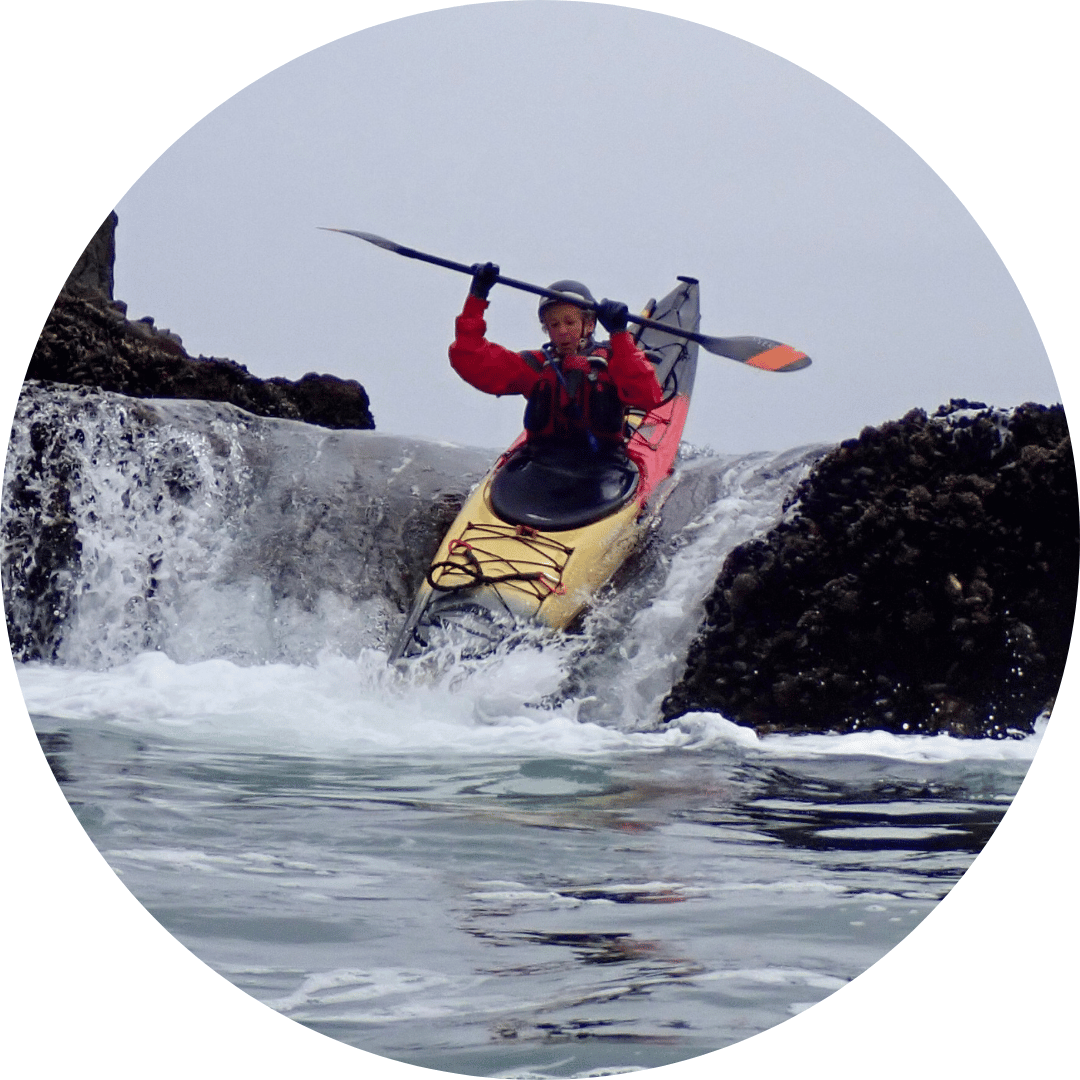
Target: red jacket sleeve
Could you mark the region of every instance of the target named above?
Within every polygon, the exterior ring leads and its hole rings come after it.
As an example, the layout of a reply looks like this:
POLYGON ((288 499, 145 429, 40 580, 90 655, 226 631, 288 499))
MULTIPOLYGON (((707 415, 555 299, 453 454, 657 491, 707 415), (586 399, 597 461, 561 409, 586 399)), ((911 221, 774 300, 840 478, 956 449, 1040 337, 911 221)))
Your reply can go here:
POLYGON ((481 391, 496 395, 513 394, 530 395, 539 374, 518 354, 485 339, 486 324, 483 316, 489 302, 469 294, 455 324, 456 337, 449 349, 450 366, 468 383, 481 391))
POLYGON ((621 400, 628 406, 648 410, 656 407, 662 401, 663 391, 657 379, 654 367, 644 354, 636 347, 630 334, 624 331, 612 335, 608 365, 608 372, 616 386, 621 400))

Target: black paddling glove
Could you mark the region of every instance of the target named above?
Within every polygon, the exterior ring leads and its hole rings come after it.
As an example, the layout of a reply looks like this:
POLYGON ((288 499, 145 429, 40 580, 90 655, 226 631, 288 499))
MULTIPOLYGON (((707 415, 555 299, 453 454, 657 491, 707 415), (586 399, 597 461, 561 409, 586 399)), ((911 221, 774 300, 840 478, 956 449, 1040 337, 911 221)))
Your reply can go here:
POLYGON ((473 276, 470 290, 470 294, 479 298, 486 300, 499 275, 499 266, 491 262, 474 264, 471 268, 473 276))
POLYGON ((596 312, 597 319, 609 334, 615 334, 626 330, 628 323, 628 308, 626 304, 606 299, 598 305, 596 312))

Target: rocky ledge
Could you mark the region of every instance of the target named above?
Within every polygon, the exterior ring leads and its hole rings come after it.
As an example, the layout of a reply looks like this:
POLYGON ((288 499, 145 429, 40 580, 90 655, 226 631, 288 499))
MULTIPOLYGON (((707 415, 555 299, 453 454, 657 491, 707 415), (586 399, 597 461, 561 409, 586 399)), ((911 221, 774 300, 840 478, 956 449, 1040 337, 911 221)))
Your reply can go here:
POLYGON ((125 303, 113 299, 116 214, 112 213, 105 221, 71 273, 44 326, 27 371, 27 379, 91 386, 140 398, 180 398, 227 402, 259 416, 298 420, 334 429, 374 429, 367 392, 359 382, 311 372, 295 382, 281 378, 259 379, 242 365, 227 359, 188 356, 178 335, 155 327, 152 317, 129 321, 125 303))
POLYGON ((1072 631, 1080 553, 1076 478, 1067 424, 1061 406, 1024 405, 1008 413, 957 399, 928 417, 921 409, 845 442, 822 458, 790 498, 783 521, 767 534, 732 551, 707 602, 705 619, 689 655, 685 673, 663 704, 668 719, 696 710, 717 710, 735 722, 766 732, 847 732, 864 729, 995 737, 1026 734, 1057 692, 1072 631))

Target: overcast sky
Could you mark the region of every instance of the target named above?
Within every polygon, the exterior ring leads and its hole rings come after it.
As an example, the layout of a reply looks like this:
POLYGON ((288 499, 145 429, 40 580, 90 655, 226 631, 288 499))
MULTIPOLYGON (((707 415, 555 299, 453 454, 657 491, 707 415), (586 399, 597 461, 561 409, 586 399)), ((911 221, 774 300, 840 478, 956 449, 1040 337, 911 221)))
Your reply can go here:
MULTIPOLYGON (((787 375, 767 374, 703 354, 686 439, 728 452, 848 438, 869 425, 961 395, 1003 405, 1059 399, 1051 369, 1021 297, 988 240, 949 189, 911 149, 852 100, 784 58, 712 29, 650 11, 539 1, 451 8, 370 28, 299 57, 239 92, 176 142, 118 201, 116 292, 134 318, 147 315, 181 335, 190 353, 233 358, 258 375, 296 378, 311 370, 359 379, 368 390, 381 431, 500 448, 520 431, 522 400, 489 398, 461 382, 445 356, 468 279, 316 228, 322 225, 366 230, 462 262, 496 260, 509 275, 541 284, 569 275, 637 309, 684 273, 701 279, 703 331, 715 334, 758 334, 789 342, 812 355, 812 368, 787 375)), ((490 336, 515 350, 541 343, 533 298, 497 288, 489 316, 490 336)))

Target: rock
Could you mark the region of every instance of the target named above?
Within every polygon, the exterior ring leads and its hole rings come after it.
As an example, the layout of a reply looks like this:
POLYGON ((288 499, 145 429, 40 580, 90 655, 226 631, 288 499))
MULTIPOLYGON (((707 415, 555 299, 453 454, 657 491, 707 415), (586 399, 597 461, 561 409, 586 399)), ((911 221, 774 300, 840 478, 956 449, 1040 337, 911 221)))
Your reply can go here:
POLYGON ((256 415, 298 420, 334 429, 373 429, 375 425, 366 391, 358 381, 311 373, 296 382, 282 378, 260 379, 232 360, 189 356, 178 333, 155 327, 152 316, 129 321, 126 305, 113 299, 116 215, 115 211, 106 219, 72 271, 43 328, 26 373, 26 379, 91 386, 136 397, 201 399, 230 403, 256 415))
POLYGON ((959 399, 928 417, 921 409, 846 441, 822 459, 790 499, 785 520, 768 534, 732 550, 706 603, 706 618, 689 653, 685 672, 663 704, 666 719, 693 710, 714 710, 760 731, 842 732, 867 729, 996 737, 1027 733, 1057 690, 1069 645, 1076 602, 1080 545, 1076 480, 1069 434, 1062 407, 1026 404, 1008 414, 959 399))
POLYGON ((113 210, 101 225, 71 272, 64 289, 76 295, 92 296, 113 302, 115 247, 115 229, 119 219, 113 210))

